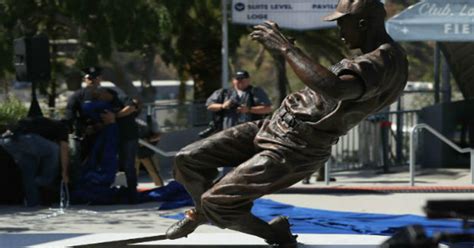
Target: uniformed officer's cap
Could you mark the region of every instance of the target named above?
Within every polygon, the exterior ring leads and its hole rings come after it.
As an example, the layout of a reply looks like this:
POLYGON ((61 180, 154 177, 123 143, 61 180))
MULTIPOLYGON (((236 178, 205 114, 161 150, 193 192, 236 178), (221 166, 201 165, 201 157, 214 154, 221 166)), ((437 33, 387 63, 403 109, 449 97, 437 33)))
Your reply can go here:
POLYGON ((322 18, 325 21, 334 21, 340 18, 349 14, 358 16, 363 17, 368 17, 381 16, 385 17, 385 11, 383 3, 380 2, 380 0, 339 0, 336 10, 332 13, 322 18))
POLYGON ((240 70, 236 71, 236 72, 234 76, 234 78, 239 80, 242 79, 248 78, 250 77, 248 72, 244 70, 240 70))
POLYGON ((102 68, 97 66, 93 66, 91 67, 87 67, 82 69, 83 74, 84 72, 84 77, 86 77, 92 79, 97 77, 101 75, 102 73, 102 68))

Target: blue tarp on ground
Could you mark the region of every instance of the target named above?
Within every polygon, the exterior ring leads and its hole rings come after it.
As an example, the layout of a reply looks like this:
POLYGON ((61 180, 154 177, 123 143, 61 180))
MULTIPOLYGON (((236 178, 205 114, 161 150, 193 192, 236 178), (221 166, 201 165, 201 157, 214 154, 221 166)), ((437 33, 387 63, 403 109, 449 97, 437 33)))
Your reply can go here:
MULTIPOLYGON (((430 236, 434 233, 441 232, 461 232, 461 221, 455 220, 431 220, 421 216, 411 215, 396 215, 331 211, 298 207, 273 201, 266 199, 257 199, 251 211, 257 216, 268 221, 279 215, 284 215, 289 217, 293 232, 298 233, 327 234, 356 234, 379 235, 392 235, 403 227, 416 224, 421 225, 425 228, 426 233, 430 236)), ((163 216, 167 218, 180 219, 185 216, 181 213, 172 215, 163 216)), ((187 197, 187 194, 181 197, 176 194, 173 196, 181 200, 176 202, 177 206, 187 197)), ((172 206, 172 201, 167 201, 167 206, 172 206)), ((184 192, 174 189, 172 190, 176 193, 184 192)), ((176 187, 179 185, 173 185, 173 188, 176 187)))
POLYGON ((194 206, 191 198, 187 192, 182 185, 175 181, 171 181, 165 186, 145 191, 139 193, 139 202, 161 202, 159 209, 160 210, 176 209, 177 208, 187 206, 194 206))

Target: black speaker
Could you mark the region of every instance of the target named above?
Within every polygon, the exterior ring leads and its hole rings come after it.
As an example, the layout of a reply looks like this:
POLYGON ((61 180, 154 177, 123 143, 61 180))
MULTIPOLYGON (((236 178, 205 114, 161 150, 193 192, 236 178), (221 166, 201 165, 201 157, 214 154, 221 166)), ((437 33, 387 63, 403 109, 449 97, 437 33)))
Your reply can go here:
POLYGON ((23 37, 14 40, 14 63, 16 74, 17 81, 46 81, 50 80, 50 72, 51 68, 50 61, 49 42, 47 36, 36 36, 32 37, 23 37))

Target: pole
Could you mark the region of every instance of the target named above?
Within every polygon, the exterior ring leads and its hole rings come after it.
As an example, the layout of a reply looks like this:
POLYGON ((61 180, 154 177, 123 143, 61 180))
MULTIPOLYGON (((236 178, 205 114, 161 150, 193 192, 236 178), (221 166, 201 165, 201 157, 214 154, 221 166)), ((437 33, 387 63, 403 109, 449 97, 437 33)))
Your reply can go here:
POLYGON ((329 185, 330 181, 330 159, 327 161, 326 162, 324 166, 325 166, 325 176, 324 174, 325 180, 325 184, 328 185, 329 185))
POLYGON ((403 108, 402 104, 403 98, 404 97, 400 96, 397 103, 397 111, 396 118, 397 122, 396 127, 397 127, 396 136, 396 156, 397 164, 402 164, 403 156, 403 138, 404 140, 403 133, 403 114, 402 112, 403 108))
POLYGON ((445 102, 451 102, 451 95, 452 91, 450 81, 451 81, 451 77, 449 65, 446 56, 443 56, 443 62, 441 72, 442 70, 442 82, 443 80, 442 88, 443 94, 442 101, 445 102))
POLYGON ((439 44, 440 43, 436 42, 434 54, 434 91, 435 89, 434 98, 434 103, 436 104, 440 102, 440 49, 439 44))
POLYGON ((27 116, 30 117, 42 117, 43 115, 37 99, 36 90, 36 83, 34 79, 31 83, 31 102, 29 110, 27 116))
POLYGON ((474 151, 471 150, 470 153, 470 161, 471 177, 471 184, 474 184, 474 151))
POLYGON ((222 88, 224 88, 227 86, 228 78, 228 39, 227 10, 227 0, 222 0, 222 88))
POLYGON ((389 149, 389 134, 391 126, 388 111, 389 113, 389 107, 385 107, 381 112, 380 115, 383 115, 383 119, 380 123, 380 129, 382 148, 383 169, 383 173, 389 173, 389 168, 390 164, 389 157, 390 150, 389 149))
POLYGON ((410 185, 413 186, 415 185, 415 150, 414 137, 416 130, 414 127, 411 131, 410 129, 410 138, 409 143, 410 141, 409 148, 409 167, 410 173, 409 171, 410 177, 410 185))

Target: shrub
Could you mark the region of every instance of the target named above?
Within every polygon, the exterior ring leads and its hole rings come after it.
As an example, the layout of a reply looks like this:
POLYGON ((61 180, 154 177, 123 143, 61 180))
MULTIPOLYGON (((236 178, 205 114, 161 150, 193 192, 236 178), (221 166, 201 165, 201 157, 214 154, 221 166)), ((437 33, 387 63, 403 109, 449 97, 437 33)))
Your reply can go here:
POLYGON ((8 96, 4 102, 0 104, 0 132, 3 132, 6 127, 15 123, 22 118, 26 117, 28 110, 21 101, 14 97, 8 96))

